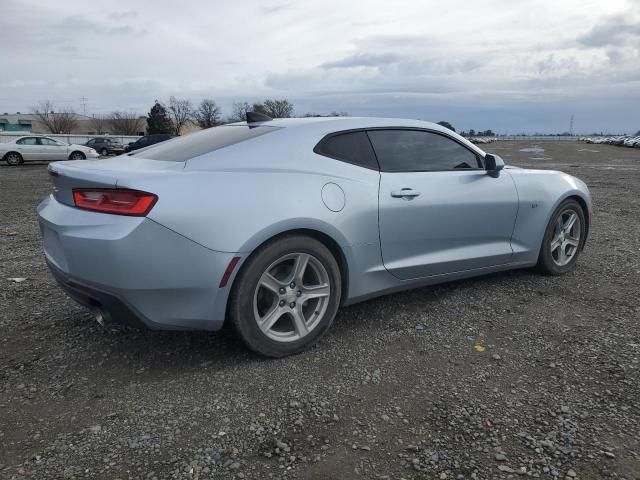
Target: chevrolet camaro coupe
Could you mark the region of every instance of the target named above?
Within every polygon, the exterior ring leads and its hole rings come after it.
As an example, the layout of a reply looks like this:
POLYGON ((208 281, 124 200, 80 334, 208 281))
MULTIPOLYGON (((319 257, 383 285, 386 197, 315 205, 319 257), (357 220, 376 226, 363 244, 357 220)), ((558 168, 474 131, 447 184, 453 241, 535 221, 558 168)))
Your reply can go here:
POLYGON ((37 207, 46 260, 56 279, 70 296, 93 310, 99 322, 135 323, 154 329, 187 329, 218 330, 228 321, 249 348, 266 356, 278 357, 299 352, 316 342, 330 327, 339 307, 397 291, 516 268, 533 267, 556 276, 573 269, 590 230, 591 200, 586 184, 562 172, 508 167, 499 156, 487 153, 445 127, 422 121, 376 118, 325 118, 275 119, 250 112, 248 121, 211 128, 114 158, 98 161, 62 161, 48 165, 55 191, 37 207))

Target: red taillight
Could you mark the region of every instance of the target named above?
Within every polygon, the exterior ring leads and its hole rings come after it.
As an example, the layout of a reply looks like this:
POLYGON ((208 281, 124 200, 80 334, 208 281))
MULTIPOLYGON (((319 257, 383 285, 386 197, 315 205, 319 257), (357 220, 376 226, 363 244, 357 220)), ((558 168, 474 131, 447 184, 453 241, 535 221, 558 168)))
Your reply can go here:
POLYGON ((158 198, 155 194, 135 190, 119 189, 73 189, 73 195, 75 206, 78 208, 98 212, 122 215, 137 216, 146 216, 155 204, 158 198))

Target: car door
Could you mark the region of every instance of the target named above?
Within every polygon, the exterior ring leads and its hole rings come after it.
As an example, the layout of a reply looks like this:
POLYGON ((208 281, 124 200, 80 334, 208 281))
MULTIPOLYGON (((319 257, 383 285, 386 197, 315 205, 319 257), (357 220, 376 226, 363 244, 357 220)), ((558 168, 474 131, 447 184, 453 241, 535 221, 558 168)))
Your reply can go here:
POLYGON ((16 141, 17 149, 22 156, 25 161, 32 160, 41 160, 43 154, 41 150, 41 146, 38 137, 25 137, 16 141))
POLYGON ((45 137, 41 137, 40 140, 43 155, 44 159, 53 161, 58 160, 68 160, 68 146, 56 140, 45 137))
POLYGON ((381 249, 385 268, 398 278, 411 279, 484 268, 508 263, 512 255, 510 241, 516 219, 518 200, 514 182, 504 169, 496 179, 488 175, 483 166, 481 156, 454 138, 439 132, 416 129, 375 129, 367 131, 381 167, 379 195, 379 222, 381 249))

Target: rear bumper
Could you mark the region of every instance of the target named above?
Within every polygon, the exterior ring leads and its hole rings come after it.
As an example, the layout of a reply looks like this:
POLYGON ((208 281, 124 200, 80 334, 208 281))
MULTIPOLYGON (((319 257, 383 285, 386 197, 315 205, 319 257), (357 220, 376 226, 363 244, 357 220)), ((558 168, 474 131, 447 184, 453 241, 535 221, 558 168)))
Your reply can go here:
POLYGON ((103 318, 109 323, 115 323, 128 326, 154 328, 154 324, 150 319, 145 319, 123 300, 109 293, 99 290, 94 287, 81 284, 58 268, 51 262, 47 258, 46 263, 55 279, 68 296, 84 306, 94 311, 99 311, 103 318))
POLYGON ((83 211, 59 202, 50 196, 39 205, 38 213, 47 263, 57 281, 72 298, 90 308, 101 308, 116 323, 144 325, 153 329, 181 330, 186 329, 217 330, 223 325, 231 282, 224 288, 219 288, 220 281, 234 254, 210 250, 147 218, 120 216, 83 211))

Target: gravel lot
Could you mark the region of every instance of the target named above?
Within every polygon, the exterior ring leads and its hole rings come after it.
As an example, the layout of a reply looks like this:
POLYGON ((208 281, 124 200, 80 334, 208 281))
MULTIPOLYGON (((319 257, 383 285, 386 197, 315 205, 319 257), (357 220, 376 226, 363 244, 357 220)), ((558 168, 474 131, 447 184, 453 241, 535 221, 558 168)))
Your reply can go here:
POLYGON ((85 310, 71 301, 57 288, 42 259, 35 206, 50 191, 45 164, 0 169, 0 478, 205 479, 209 478, 392 479, 469 479, 538 477, 543 478, 640 478, 640 299, 640 150, 569 142, 503 143, 486 146, 514 165, 563 170, 587 181, 596 205, 591 235, 576 271, 564 277, 549 277, 522 270, 401 293, 342 309, 327 337, 313 350, 284 360, 266 360, 247 352, 227 331, 216 334, 102 330, 85 310), (7 279, 26 276, 20 284, 7 279))

